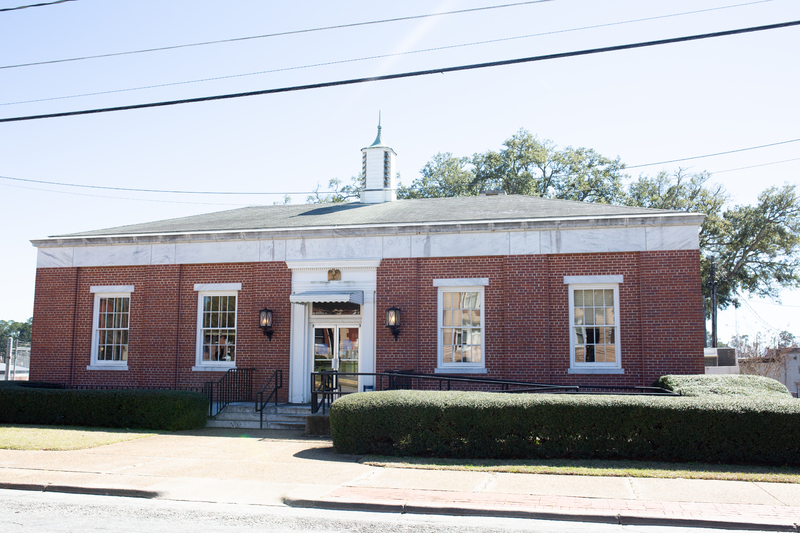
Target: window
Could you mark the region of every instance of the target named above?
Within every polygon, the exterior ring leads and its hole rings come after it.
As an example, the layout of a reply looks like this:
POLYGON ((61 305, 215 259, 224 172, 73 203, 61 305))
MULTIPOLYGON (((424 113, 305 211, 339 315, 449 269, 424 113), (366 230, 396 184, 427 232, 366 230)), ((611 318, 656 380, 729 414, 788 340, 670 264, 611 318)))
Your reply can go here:
POLYGON ((88 370, 127 370, 130 317, 131 311, 131 294, 134 290, 134 286, 94 286, 90 288, 94 296, 91 360, 88 370))
MULTIPOLYGON (((617 283, 605 284, 569 284, 570 340, 571 362, 570 360, 570 373, 623 373, 621 365, 619 333, 619 296, 617 283)), ((605 276, 598 276, 594 278, 608 278, 605 276)))
POLYGON ((237 347, 237 335, 236 331, 238 291, 240 284, 211 284, 203 285, 199 284, 194 286, 198 293, 198 320, 196 365, 193 370, 224 370, 236 367, 237 347), (213 290, 215 288, 233 290, 213 290), (212 290, 204 290, 211 287, 212 290))
POLYGON ((467 373, 474 372, 485 373, 484 330, 484 286, 476 284, 485 281, 487 285, 489 280, 435 280, 434 285, 440 282, 438 292, 438 365, 437 372, 467 373), (448 282, 452 283, 456 286, 444 286, 448 282), (465 285, 468 281, 476 285, 465 285), (454 283, 464 281, 464 285, 454 283))

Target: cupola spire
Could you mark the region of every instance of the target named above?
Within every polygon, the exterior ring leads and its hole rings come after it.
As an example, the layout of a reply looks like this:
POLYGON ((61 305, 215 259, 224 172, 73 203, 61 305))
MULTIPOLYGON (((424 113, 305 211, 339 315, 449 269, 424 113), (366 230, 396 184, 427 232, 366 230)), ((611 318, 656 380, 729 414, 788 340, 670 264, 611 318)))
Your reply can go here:
POLYGON ((396 200, 396 178, 395 159, 396 155, 393 149, 383 143, 381 121, 381 115, 379 111, 378 131, 374 142, 369 146, 362 149, 362 177, 364 188, 361 194, 361 201, 369 204, 389 202, 396 200))
POLYGON ((379 110, 379 122, 377 128, 377 135, 375 140, 372 144, 371 146, 383 146, 382 134, 381 121, 381 113, 379 110))

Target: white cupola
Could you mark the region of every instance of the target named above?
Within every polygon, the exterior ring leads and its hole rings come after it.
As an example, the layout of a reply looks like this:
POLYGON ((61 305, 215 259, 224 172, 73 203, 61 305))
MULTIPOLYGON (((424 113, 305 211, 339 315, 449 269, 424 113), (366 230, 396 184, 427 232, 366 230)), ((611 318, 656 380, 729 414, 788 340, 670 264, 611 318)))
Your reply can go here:
POLYGON ((383 143, 379 116, 378 132, 375 141, 369 146, 362 149, 362 178, 364 185, 364 189, 361 194, 361 202, 369 204, 396 201, 396 173, 395 162, 396 154, 393 149, 383 143))

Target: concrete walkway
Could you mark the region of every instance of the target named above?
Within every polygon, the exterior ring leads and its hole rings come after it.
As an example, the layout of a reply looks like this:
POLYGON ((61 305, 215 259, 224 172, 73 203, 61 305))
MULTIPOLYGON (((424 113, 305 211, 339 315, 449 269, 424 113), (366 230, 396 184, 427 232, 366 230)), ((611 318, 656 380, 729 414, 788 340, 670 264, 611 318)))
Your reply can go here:
POLYGON ((301 432, 260 430, 209 429, 156 436, 84 450, 59 452, 0 450, 0 488, 101 494, 192 501, 226 502, 262 505, 286 505, 334 509, 416 513, 518 517, 644 525, 674 525, 784 531, 800 531, 800 485, 726 481, 683 480, 421 470, 371 466, 359 463, 360 457, 334 454, 330 440, 306 438, 301 432))

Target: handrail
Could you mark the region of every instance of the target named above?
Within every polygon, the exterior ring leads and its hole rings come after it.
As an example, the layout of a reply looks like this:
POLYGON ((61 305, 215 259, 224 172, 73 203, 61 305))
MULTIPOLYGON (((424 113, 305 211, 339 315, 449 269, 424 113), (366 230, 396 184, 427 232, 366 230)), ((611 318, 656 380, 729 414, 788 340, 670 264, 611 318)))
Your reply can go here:
POLYGON ((311 373, 311 405, 312 413, 316 413, 322 408, 323 415, 335 399, 350 393, 340 390, 339 377, 366 376, 375 378, 375 390, 413 389, 413 380, 420 382, 438 382, 439 390, 452 390, 452 383, 462 383, 500 386, 498 390, 488 390, 484 392, 525 393, 560 393, 583 394, 615 394, 609 391, 631 391, 641 395, 679 396, 673 392, 659 387, 627 386, 576 385, 562 385, 487 378, 463 377, 444 374, 425 374, 408 371, 388 371, 380 373, 346 373, 334 371, 323 371, 311 373), (317 376, 320 383, 316 386, 317 376))
POLYGON ((323 371, 321 372, 313 372, 310 377, 311 381, 311 406, 312 414, 317 413, 321 408, 324 415, 326 404, 329 408, 334 400, 333 395, 341 396, 343 394, 340 389, 338 376, 343 375, 349 376, 354 375, 374 375, 376 374, 358 373, 340 373, 337 371, 323 371), (320 383, 319 388, 315 388, 316 376, 320 376, 320 383))
POLYGON ((217 416, 224 408, 232 402, 243 401, 252 401, 253 396, 252 390, 253 375, 257 369, 253 368, 231 368, 226 371, 222 378, 215 382, 211 381, 204 383, 203 391, 209 399, 209 417, 217 416))
POLYGON ((277 407, 278 403, 278 389, 283 388, 283 374, 281 369, 279 369, 274 371, 274 372, 267 382, 257 394, 258 398, 255 405, 255 411, 260 412, 260 428, 263 429, 263 413, 267 403, 274 397, 275 406, 277 407), (273 381, 274 380, 275 384, 266 400, 264 400, 264 393, 273 381))

